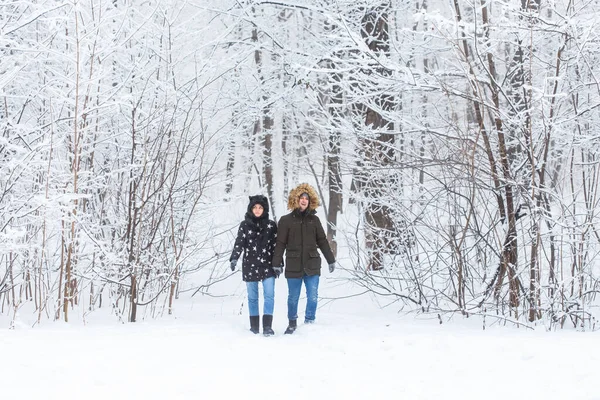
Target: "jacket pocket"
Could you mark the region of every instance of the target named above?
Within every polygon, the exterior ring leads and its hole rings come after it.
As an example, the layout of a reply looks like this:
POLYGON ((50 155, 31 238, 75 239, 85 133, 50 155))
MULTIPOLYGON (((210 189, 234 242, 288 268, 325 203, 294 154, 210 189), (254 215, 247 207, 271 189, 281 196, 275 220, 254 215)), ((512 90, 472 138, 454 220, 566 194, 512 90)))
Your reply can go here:
POLYGON ((285 264, 286 271, 297 272, 298 272, 302 271, 301 258, 301 252, 299 251, 286 251, 286 266, 285 264))
POLYGON ((320 269, 321 265, 321 258, 319 253, 315 250, 310 250, 308 251, 309 259, 307 265, 308 269, 313 271, 317 271, 320 269))

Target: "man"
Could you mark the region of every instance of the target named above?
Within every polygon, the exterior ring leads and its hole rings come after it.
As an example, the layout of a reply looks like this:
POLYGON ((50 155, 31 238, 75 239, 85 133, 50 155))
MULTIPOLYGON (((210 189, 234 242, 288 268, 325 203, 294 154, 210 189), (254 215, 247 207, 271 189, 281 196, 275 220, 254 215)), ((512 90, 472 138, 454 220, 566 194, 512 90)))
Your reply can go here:
POLYGON ((286 252, 285 275, 288 285, 288 314, 289 324, 284 334, 293 334, 297 327, 297 316, 298 304, 302 283, 305 285, 307 300, 304 323, 314 323, 318 298, 318 288, 321 269, 321 258, 317 250, 319 248, 328 262, 330 274, 335 268, 335 258, 328 242, 322 225, 315 211, 319 204, 319 199, 314 188, 306 183, 302 183, 291 191, 288 198, 288 209, 293 211, 279 219, 278 232, 273 258, 273 266, 282 266, 284 250, 286 252))

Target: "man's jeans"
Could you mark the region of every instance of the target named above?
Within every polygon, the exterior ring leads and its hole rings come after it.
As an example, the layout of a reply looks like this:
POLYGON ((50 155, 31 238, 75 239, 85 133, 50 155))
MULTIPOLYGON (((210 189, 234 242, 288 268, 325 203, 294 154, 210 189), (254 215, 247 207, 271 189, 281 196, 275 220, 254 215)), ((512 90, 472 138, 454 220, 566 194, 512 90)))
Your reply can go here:
POLYGON ((298 305, 302 284, 303 281, 306 289, 307 301, 305 315, 305 322, 314 322, 317 307, 319 279, 319 275, 315 275, 309 276, 305 274, 302 278, 287 278, 288 288, 288 320, 296 320, 298 317, 297 313, 298 309, 298 305))
MULTIPOLYGON (((270 277, 262 280, 263 292, 264 296, 263 313, 265 315, 273 315, 274 305, 274 299, 275 277, 270 277)), ((259 316, 259 301, 258 282, 246 282, 248 296, 249 316, 259 316)))

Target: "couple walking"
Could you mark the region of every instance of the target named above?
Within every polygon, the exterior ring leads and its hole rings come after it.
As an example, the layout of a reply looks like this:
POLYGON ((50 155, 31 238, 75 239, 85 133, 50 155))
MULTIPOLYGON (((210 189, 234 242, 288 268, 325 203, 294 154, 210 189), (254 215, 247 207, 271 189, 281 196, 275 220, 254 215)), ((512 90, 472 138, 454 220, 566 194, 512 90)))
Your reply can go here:
POLYGON ((297 313, 302 284, 305 286, 307 300, 304 323, 314 323, 318 298, 318 290, 321 267, 321 257, 316 249, 320 249, 329 264, 329 273, 335 270, 335 258, 327 240, 322 224, 316 214, 316 209, 319 205, 319 198, 314 188, 305 182, 292 189, 288 198, 288 209, 292 211, 280 219, 277 225, 269 219, 269 207, 267 198, 261 195, 251 196, 245 218, 240 225, 230 260, 230 266, 233 272, 243 251, 242 276, 247 288, 251 331, 258 335, 260 322, 259 309, 259 292, 258 283, 262 282, 264 299, 263 308, 263 335, 268 336, 275 335, 272 328, 275 279, 285 270, 284 274, 288 287, 287 314, 289 322, 285 334, 293 334, 297 327, 297 313), (284 251, 286 259, 285 265, 283 261, 284 251))

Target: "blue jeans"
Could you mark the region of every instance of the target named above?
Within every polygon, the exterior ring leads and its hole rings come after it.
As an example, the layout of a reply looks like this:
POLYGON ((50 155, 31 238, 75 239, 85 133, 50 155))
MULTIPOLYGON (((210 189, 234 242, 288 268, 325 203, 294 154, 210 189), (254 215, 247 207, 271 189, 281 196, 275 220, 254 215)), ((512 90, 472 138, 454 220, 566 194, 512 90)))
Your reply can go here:
MULTIPOLYGON (((263 315, 273 315, 274 305, 274 299, 275 277, 269 277, 262 281, 264 299, 263 310, 263 315)), ((246 282, 248 296, 249 316, 259 316, 259 303, 258 282, 246 282)))
POLYGON ((288 288, 288 320, 296 320, 298 317, 297 313, 302 283, 304 283, 306 289, 307 301, 305 315, 305 321, 314 321, 317 307, 318 295, 319 275, 315 275, 309 276, 305 274, 302 278, 287 278, 288 288))

